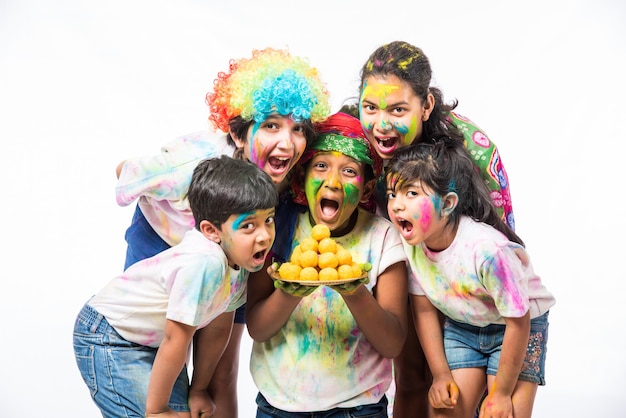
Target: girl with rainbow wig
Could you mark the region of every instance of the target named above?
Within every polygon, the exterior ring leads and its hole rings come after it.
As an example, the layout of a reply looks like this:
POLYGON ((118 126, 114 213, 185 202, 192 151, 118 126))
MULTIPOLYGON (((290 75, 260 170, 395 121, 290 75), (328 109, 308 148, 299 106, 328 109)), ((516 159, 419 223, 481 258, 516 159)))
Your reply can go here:
MULTIPOLYGON (((137 201, 137 205, 131 225, 126 232, 127 250, 125 268, 140 260, 150 257, 180 242, 185 233, 194 227, 194 220, 186 196, 193 171, 200 161, 214 156, 225 155, 251 161, 268 174, 280 190, 287 189, 289 173, 304 153, 307 143, 314 138, 313 124, 323 121, 330 113, 328 92, 317 70, 304 58, 291 55, 288 51, 268 48, 261 50, 252 50, 252 57, 231 60, 227 71, 218 73, 211 91, 205 96, 210 112, 209 120, 213 129, 184 135, 163 146, 160 154, 133 158, 123 161, 117 168, 118 179, 116 197, 119 205, 126 206, 137 201)), ((223 417, 232 418, 237 416, 236 382, 240 341, 244 326, 244 312, 241 308, 236 311, 230 342, 218 365, 208 389, 216 405, 215 418, 223 417)), ((216 332, 231 332, 231 330, 216 330, 216 332)))

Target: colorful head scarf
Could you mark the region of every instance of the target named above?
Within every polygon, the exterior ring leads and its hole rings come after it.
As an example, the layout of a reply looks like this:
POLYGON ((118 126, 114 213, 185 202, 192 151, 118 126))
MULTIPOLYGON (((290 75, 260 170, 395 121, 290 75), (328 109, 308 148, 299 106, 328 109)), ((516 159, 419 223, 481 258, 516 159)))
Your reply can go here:
MULTIPOLYGON (((309 145, 298 164, 304 164, 320 151, 336 151, 372 167, 374 177, 378 178, 382 172, 383 166, 383 161, 373 148, 363 132, 361 124, 359 119, 345 113, 339 112, 330 116, 323 122, 316 124, 318 135, 313 143, 309 145)), ((307 205, 307 199, 304 191, 294 175, 292 186, 294 201, 299 204, 307 205)), ((371 211, 375 210, 375 201, 371 200, 362 206, 371 211)))
POLYGON ((289 115, 296 121, 310 120, 314 123, 324 120, 330 114, 329 95, 325 85, 321 80, 317 69, 310 66, 307 59, 290 55, 289 51, 267 48, 262 50, 253 50, 251 59, 230 60, 228 73, 220 72, 214 83, 214 91, 206 94, 206 102, 211 112, 209 119, 215 128, 227 133, 229 120, 240 115, 246 121, 254 120, 259 123, 265 120, 272 114, 289 115))

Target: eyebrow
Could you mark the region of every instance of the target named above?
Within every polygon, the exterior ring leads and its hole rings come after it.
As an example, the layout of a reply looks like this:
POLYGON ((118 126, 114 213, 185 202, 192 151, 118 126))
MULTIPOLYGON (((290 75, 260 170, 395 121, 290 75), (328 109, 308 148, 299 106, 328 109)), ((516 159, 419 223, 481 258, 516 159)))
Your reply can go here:
MULTIPOLYGON (((410 104, 406 101, 400 101, 398 102, 390 103, 386 103, 386 106, 389 107, 397 107, 401 105, 404 105, 408 106, 410 104)), ((361 102, 364 103, 376 105, 376 102, 366 99, 365 99, 361 102)))

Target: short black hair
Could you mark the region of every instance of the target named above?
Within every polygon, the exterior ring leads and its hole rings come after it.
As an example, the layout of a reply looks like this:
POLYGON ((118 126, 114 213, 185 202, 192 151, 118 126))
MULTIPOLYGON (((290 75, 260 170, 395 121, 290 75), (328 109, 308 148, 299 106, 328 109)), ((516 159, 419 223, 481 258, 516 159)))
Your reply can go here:
POLYGON ((208 159, 201 161, 194 170, 187 195, 192 212, 195 219, 195 226, 198 230, 201 220, 208 220, 218 228, 233 214, 242 214, 258 210, 274 208, 278 205, 279 196, 277 188, 268 174, 250 162, 236 159, 224 155, 208 159))

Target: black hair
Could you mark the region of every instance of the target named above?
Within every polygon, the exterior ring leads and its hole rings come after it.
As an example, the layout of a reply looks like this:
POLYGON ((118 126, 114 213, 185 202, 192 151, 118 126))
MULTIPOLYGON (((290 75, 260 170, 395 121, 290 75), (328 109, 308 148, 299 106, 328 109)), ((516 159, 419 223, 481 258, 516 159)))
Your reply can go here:
MULTIPOLYGON (((372 53, 361 69, 359 91, 363 91, 365 80, 371 76, 385 77, 390 75, 394 75, 409 85, 415 94, 424 103, 427 99, 429 93, 434 96, 434 106, 428 120, 423 123, 423 130, 420 138, 416 138, 413 143, 421 142, 425 139, 436 138, 445 136, 463 143, 463 135, 459 130, 448 122, 449 114, 458 105, 458 101, 454 100, 449 103, 444 102, 443 92, 438 88, 430 85, 432 76, 432 69, 428 58, 420 48, 403 41, 395 41, 379 47, 372 53)), ((348 103, 343 105, 340 111, 359 117, 359 110, 357 105, 348 103)))
POLYGON ((195 227, 199 228, 201 220, 207 220, 211 222, 219 229, 224 222, 233 214, 242 214, 258 210, 273 208, 278 205, 278 191, 270 176, 252 163, 222 155, 223 156, 202 160, 194 170, 187 195, 192 212, 195 219, 195 227))
POLYGON ((442 137, 429 143, 419 143, 400 148, 389 162, 385 169, 385 177, 387 185, 391 188, 396 187, 419 180, 423 186, 427 187, 439 195, 444 196, 450 192, 455 192, 458 196, 458 202, 456 207, 449 216, 448 225, 455 227, 459 224, 462 215, 468 216, 476 221, 488 224, 504 234, 509 240, 524 246, 522 239, 502 220, 492 202, 487 188, 463 144, 446 137, 442 137))

